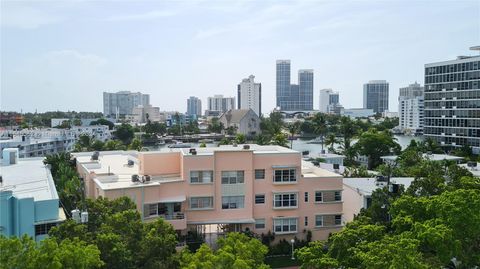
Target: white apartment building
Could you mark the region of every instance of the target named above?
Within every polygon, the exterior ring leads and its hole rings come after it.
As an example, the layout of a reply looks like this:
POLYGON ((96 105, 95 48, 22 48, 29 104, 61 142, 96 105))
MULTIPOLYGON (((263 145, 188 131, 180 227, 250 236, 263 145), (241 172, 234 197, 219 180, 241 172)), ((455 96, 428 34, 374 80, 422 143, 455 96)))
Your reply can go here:
POLYGON ((103 111, 105 117, 109 117, 111 116, 117 118, 132 114, 134 108, 140 105, 144 106, 150 104, 150 96, 147 94, 143 94, 139 92, 119 91, 120 92, 113 93, 103 92, 103 111))
POLYGON ((331 89, 322 89, 320 90, 319 99, 319 111, 325 113, 334 113, 336 107, 339 107, 339 93, 335 92, 331 89))
POLYGON ((234 109, 235 109, 235 97, 225 97, 222 95, 215 95, 212 97, 208 97, 208 112, 212 111, 219 112, 219 114, 221 114, 229 110, 234 109))
POLYGON ((255 76, 251 75, 247 78, 243 79, 241 83, 238 86, 238 109, 244 109, 246 110, 251 109, 259 116, 261 116, 261 83, 255 83, 254 80, 255 76))
POLYGON ((424 113, 424 88, 416 82, 414 84, 410 84, 408 87, 400 88, 399 97, 399 107, 398 111, 399 117, 399 126, 404 132, 413 134, 418 133, 423 131, 424 113))

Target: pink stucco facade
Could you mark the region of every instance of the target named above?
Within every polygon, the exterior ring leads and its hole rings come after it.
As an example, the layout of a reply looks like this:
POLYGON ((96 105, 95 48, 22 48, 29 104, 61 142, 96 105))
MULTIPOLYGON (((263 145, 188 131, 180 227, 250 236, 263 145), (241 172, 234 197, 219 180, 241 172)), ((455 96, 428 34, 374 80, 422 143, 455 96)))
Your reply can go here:
POLYGON ((165 150, 157 152, 115 152, 111 153, 101 152, 97 167, 92 165, 88 155, 77 155, 77 167, 80 174, 85 180, 87 196, 95 198, 101 196, 112 198, 128 196, 135 202, 145 221, 151 220, 157 217, 163 217, 182 233, 190 229, 196 229, 198 225, 222 224, 242 230, 249 229, 258 234, 274 232, 277 238, 304 238, 307 231, 312 231, 313 240, 325 240, 331 232, 338 231, 344 224, 343 216, 342 176, 303 163, 299 152, 275 146, 263 146, 251 145, 248 149, 238 146, 199 149, 193 154, 187 149, 165 150), (151 181, 143 183, 130 181, 133 174, 141 176, 150 175, 151 181), (127 159, 134 160, 134 165, 126 166, 127 159))

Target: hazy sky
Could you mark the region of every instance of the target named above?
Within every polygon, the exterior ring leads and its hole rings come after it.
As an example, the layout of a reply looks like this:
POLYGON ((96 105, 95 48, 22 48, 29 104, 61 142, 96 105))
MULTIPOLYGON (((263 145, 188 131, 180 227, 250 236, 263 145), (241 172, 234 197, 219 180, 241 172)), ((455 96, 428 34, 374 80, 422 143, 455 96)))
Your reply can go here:
POLYGON ((262 85, 263 111, 267 112, 275 106, 275 59, 290 59, 292 63, 292 83, 297 81, 297 69, 314 68, 315 108, 318 108, 318 91, 323 88, 332 88, 340 92, 340 102, 346 107, 362 107, 362 84, 369 80, 385 79, 390 82, 390 110, 397 111, 398 88, 417 81, 423 85, 423 64, 452 59, 456 56, 474 54, 467 48, 480 44, 480 1, 414 1, 410 0, 390 1, 170 1, 1 1, 1 83, 0 110, 47 111, 55 110, 102 111, 102 92, 123 90, 140 91, 151 94, 151 103, 163 110, 186 111, 186 99, 192 95, 200 97, 206 110, 206 98, 215 94, 236 95, 237 84, 252 73, 262 85))

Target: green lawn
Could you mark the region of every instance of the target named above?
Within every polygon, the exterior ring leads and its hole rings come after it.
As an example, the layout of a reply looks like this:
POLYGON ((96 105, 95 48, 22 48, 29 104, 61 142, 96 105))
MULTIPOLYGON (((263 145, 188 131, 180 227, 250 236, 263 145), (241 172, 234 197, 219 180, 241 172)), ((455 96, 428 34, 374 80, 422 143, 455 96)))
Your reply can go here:
POLYGON ((279 257, 268 257, 265 259, 265 263, 269 265, 273 268, 280 268, 294 266, 299 266, 300 264, 301 263, 297 260, 291 260, 291 257, 289 256, 281 256, 279 257))

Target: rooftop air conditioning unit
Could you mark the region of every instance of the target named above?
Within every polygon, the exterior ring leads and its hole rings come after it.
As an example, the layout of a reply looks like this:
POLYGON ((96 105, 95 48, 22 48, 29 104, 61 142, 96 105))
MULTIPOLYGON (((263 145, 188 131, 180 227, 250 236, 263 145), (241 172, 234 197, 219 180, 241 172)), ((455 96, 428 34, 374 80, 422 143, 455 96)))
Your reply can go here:
POLYGON ((190 154, 195 155, 197 154, 197 152, 195 148, 191 148, 189 151, 190 154))
POLYGON ((131 176, 131 181, 134 182, 139 182, 140 180, 139 175, 135 174, 131 176))
POLYGON ((91 159, 92 160, 96 160, 94 161, 98 160, 99 156, 99 153, 100 152, 96 151, 92 154, 91 159))
POLYGON ((338 163, 334 163, 333 165, 333 169, 335 170, 339 170, 340 166, 338 163))
POLYGON ((244 151, 245 150, 249 150, 250 149, 250 145, 246 144, 244 145, 243 146, 244 151))
POLYGON ((146 182, 150 182, 151 178, 151 176, 149 175, 144 175, 143 177, 143 181, 146 182))
POLYGON ((129 166, 133 166, 134 165, 134 161, 132 160, 128 160, 127 165, 129 166))

